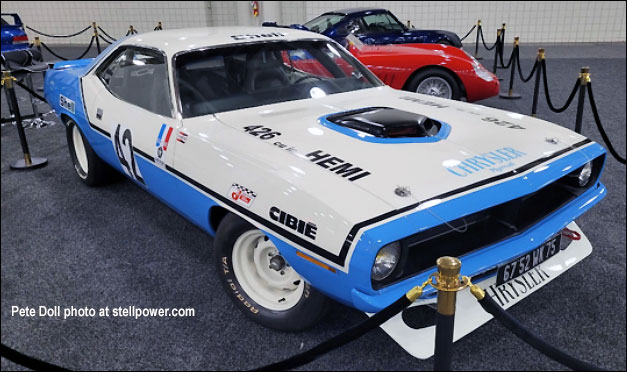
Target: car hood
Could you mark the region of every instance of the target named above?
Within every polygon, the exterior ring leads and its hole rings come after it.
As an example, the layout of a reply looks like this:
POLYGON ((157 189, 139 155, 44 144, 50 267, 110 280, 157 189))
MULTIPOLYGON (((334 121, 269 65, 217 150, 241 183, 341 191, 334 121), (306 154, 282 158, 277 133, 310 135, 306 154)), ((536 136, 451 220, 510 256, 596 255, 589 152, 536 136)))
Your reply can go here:
POLYGON ((400 208, 510 172, 531 164, 582 141, 584 137, 560 126, 527 116, 477 105, 395 90, 388 87, 380 87, 351 92, 336 94, 317 99, 301 100, 215 114, 219 121, 237 130, 251 134, 245 127, 256 128, 263 127, 281 135, 263 137, 261 132, 256 134, 259 140, 267 143, 267 156, 286 149, 299 158, 300 165, 311 182, 323 182, 326 177, 337 177, 366 191, 395 208, 400 208), (366 107, 387 107, 421 115, 441 123, 442 127, 436 138, 416 142, 365 140, 352 131, 327 125, 322 118, 328 115, 366 107), (361 169, 347 175, 346 169, 361 169))
POLYGON ((354 55, 359 56, 377 56, 404 55, 423 58, 426 57, 436 57, 439 59, 444 59, 454 57, 468 61, 470 63, 472 62, 468 56, 460 49, 455 47, 441 44, 427 43, 411 43, 409 44, 396 44, 374 45, 363 45, 360 49, 350 44, 347 49, 354 55))

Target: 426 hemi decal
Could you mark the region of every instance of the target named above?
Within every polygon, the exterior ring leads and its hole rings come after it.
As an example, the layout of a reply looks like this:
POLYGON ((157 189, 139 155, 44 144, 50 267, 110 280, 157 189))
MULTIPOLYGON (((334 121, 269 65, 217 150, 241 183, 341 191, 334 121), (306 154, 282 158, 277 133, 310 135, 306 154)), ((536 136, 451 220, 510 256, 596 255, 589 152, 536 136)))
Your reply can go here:
POLYGON ((371 174, 370 172, 366 171, 361 168, 356 166, 330 154, 325 153, 321 150, 318 150, 305 155, 309 160, 326 169, 346 178, 350 181, 354 181, 358 179, 363 178, 371 174))

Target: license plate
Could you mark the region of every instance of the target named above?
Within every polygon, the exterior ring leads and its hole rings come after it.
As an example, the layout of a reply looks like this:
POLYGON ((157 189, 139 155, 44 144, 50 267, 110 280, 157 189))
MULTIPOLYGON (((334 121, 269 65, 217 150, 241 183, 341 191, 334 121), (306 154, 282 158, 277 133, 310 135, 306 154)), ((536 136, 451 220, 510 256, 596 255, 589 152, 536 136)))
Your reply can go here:
POLYGON ((496 285, 498 286, 524 274, 553 256, 560 252, 561 234, 557 234, 548 240, 539 247, 527 253, 516 258, 509 262, 498 267, 496 285))

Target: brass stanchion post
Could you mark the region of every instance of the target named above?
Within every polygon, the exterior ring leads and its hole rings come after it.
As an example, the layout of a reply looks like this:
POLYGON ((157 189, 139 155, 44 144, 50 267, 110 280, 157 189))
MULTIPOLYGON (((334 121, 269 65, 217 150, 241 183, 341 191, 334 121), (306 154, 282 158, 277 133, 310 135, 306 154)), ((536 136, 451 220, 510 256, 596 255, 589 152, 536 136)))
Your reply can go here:
MULTIPOLYGON (((499 52, 502 58, 504 50, 505 35, 506 23, 503 23, 501 29, 502 30, 501 33, 500 48, 499 52)), ((501 64, 497 65, 497 69, 504 68, 500 65, 501 64)))
POLYGON ((474 55, 475 59, 479 59, 478 54, 479 44, 480 40, 481 26, 481 20, 477 20, 476 38, 475 51, 474 55))
POLYGON ((3 71, 2 76, 2 85, 7 92, 8 98, 8 104, 13 112, 23 153, 23 158, 12 163, 9 168, 19 170, 32 169, 44 166, 48 163, 46 158, 32 158, 30 154, 25 134, 21 116, 13 84, 15 78, 11 76, 10 71, 3 71))
POLYGON ((519 50, 519 37, 514 37, 514 48, 511 57, 512 58, 511 63, 511 69, 509 87, 508 92, 499 94, 499 97, 505 99, 520 99, 521 95, 513 92, 513 84, 517 67, 517 63, 519 50))
POLYGON ((579 77, 580 84, 579 89, 578 102, 576 118, 575 132, 582 134, 582 125, 583 109, 585 97, 586 86, 590 81, 590 74, 588 65, 581 68, 581 71, 579 77))
POLYGON ((543 48, 539 48, 536 62, 538 65, 536 73, 536 77, 535 81, 534 90, 532 109, 531 116, 535 117, 537 113, 537 107, 539 94, 540 80, 541 76, 543 67, 543 62, 545 58, 545 52, 543 48))
POLYGON ((497 44, 495 48, 495 53, 493 67, 493 73, 496 73, 497 69, 498 62, 499 52, 501 45, 501 29, 497 29, 497 44))
POLYGON ((454 322, 456 303, 456 296, 461 284, 459 276, 461 267, 461 261, 454 257, 445 256, 438 259, 436 263, 438 268, 437 285, 438 289, 435 345, 434 370, 439 371, 450 371, 452 362, 454 322))
POLYGON ((41 52, 41 42, 39 37, 37 36, 35 37, 34 38, 34 46, 35 46, 37 50, 41 52))
POLYGON ((99 54, 101 53, 101 49, 98 32, 96 22, 92 22, 93 32, 93 37, 95 38, 98 55, 99 54))

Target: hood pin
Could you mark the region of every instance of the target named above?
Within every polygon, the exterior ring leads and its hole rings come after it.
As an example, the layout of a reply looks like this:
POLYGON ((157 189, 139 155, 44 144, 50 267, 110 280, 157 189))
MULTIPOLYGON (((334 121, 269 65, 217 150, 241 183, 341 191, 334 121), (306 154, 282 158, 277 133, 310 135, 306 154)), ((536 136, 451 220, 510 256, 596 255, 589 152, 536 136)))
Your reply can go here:
POLYGON ((556 137, 548 137, 544 139, 546 140, 545 141, 551 144, 557 144, 559 143, 559 139, 556 137))
POLYGON ((397 186, 395 190, 394 191, 397 196, 403 197, 407 197, 411 195, 411 192, 409 187, 407 186, 397 186))

